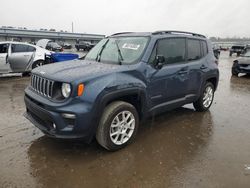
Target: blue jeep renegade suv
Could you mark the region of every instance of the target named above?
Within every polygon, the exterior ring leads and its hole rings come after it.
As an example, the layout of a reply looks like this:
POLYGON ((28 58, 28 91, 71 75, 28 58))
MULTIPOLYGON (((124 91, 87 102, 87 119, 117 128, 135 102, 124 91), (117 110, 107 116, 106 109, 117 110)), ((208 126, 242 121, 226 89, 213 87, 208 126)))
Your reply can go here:
POLYGON ((207 111, 212 104, 219 77, 217 62, 213 53, 212 45, 206 37, 202 35, 188 32, 176 31, 159 31, 151 33, 118 33, 103 39, 85 56, 84 60, 78 60, 42 66, 32 70, 31 83, 25 90, 26 117, 46 135, 57 138, 81 138, 89 143, 95 136, 98 143, 108 150, 117 150, 132 142, 135 138, 140 120, 151 115, 192 103, 197 111, 207 111))

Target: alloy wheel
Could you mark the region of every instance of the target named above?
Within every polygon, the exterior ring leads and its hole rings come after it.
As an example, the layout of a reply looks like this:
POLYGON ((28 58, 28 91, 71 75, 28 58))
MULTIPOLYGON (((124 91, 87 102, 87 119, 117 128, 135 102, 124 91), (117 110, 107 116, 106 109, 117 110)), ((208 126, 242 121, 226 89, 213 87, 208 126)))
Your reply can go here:
POLYGON ((211 105, 213 98, 214 94, 213 89, 211 86, 207 86, 209 87, 206 87, 205 92, 204 90, 203 104, 205 108, 207 108, 211 105))
POLYGON ((135 118, 133 114, 129 111, 123 111, 116 115, 112 121, 110 128, 110 138, 113 143, 117 145, 121 145, 125 143, 130 139, 133 134, 135 127, 135 118))

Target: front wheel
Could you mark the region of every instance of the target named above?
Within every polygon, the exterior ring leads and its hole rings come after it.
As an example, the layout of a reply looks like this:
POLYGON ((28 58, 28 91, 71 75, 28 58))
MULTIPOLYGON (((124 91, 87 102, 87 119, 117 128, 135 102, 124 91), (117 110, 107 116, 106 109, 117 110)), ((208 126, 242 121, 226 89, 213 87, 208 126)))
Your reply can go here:
POLYGON ((22 77, 25 77, 30 76, 30 72, 23 72, 22 75, 22 77))
POLYGON ((237 61, 235 61, 232 67, 231 72, 233 76, 238 76, 239 73, 237 69, 238 64, 237 61))
POLYGON ((238 72, 236 69, 236 68, 233 67, 231 71, 233 76, 238 76, 239 73, 238 72))
POLYGON ((99 144, 108 150, 113 151, 118 150, 124 147, 130 143, 134 140, 138 129, 139 123, 139 119, 138 114, 134 106, 128 103, 120 101, 116 101, 108 105, 105 109, 98 126, 96 134, 96 138, 99 144))
POLYGON ((211 82, 207 82, 205 85, 205 86, 201 95, 197 101, 193 103, 195 109, 200 112, 207 111, 210 107, 212 104, 214 97, 214 86, 211 82))

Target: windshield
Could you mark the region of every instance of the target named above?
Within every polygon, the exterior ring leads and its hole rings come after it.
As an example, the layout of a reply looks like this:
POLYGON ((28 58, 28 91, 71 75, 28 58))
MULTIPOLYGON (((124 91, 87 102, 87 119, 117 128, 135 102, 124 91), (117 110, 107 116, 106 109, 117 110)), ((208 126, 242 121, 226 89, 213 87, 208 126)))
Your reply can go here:
POLYGON ((232 49, 244 49, 246 47, 242 46, 232 46, 232 49))
POLYGON ((250 57, 250 51, 247 51, 247 52, 242 55, 242 56, 246 57, 250 57))
POLYGON ((60 47, 57 43, 53 42, 48 43, 53 47, 55 48, 60 47))
POLYGON ((146 46, 148 41, 148 37, 115 37, 113 38, 106 38, 102 40, 86 55, 85 59, 88 60, 96 61, 105 63, 118 64, 130 64, 136 62, 141 56, 146 46))

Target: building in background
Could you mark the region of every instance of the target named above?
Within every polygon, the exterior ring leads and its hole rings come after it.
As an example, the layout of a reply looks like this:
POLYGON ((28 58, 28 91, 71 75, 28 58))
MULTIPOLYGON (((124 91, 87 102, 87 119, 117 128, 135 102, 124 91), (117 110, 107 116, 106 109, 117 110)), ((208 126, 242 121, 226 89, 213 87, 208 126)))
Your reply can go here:
POLYGON ((62 31, 58 32, 54 30, 50 29, 50 30, 43 29, 37 30, 29 30, 25 28, 18 28, 18 29, 11 27, 12 28, 7 27, 4 27, 0 28, 0 41, 19 41, 31 43, 35 44, 38 40, 43 39, 50 39, 56 42, 65 42, 69 43, 73 45, 78 41, 87 41, 95 44, 103 38, 106 36, 104 35, 94 34, 76 33, 64 32, 62 31))

